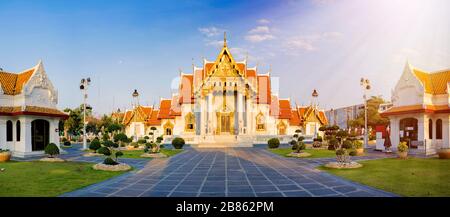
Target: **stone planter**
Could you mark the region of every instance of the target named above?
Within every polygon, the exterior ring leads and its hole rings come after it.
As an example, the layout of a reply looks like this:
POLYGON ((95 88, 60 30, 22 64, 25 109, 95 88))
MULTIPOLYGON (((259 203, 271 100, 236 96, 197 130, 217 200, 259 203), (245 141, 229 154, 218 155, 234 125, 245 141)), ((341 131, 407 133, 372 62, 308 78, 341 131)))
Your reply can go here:
POLYGON ((150 158, 165 158, 168 156, 162 153, 145 153, 143 154, 139 157, 150 158))
POLYGON ((443 149, 439 149, 437 153, 438 153, 439 159, 450 159, 450 148, 441 148, 443 149))
POLYGON ((352 161, 353 162, 345 163, 335 162, 331 162, 326 164, 325 167, 329 168, 338 169, 353 169, 362 167, 362 165, 356 162, 352 161))
POLYGON ((398 157, 401 159, 407 159, 408 152, 397 152, 398 157))
POLYGON ((0 162, 6 162, 10 160, 11 158, 11 154, 12 156, 11 152, 7 151, 5 152, 0 152, 0 162))
POLYGON ((127 171, 131 169, 131 165, 130 167, 129 165, 124 163, 120 163, 116 165, 108 165, 101 163, 97 163, 99 164, 95 164, 93 167, 94 170, 111 171, 127 171))
POLYGON ((286 155, 290 157, 295 157, 302 158, 311 156, 311 155, 310 153, 302 152, 298 153, 296 152, 292 152, 286 155))
POLYGON ((364 154, 364 148, 357 148, 359 149, 355 149, 357 156, 365 155, 364 154))
POLYGON ((47 162, 64 162, 66 161, 60 158, 52 157, 53 158, 47 157, 41 159, 38 161, 47 162))

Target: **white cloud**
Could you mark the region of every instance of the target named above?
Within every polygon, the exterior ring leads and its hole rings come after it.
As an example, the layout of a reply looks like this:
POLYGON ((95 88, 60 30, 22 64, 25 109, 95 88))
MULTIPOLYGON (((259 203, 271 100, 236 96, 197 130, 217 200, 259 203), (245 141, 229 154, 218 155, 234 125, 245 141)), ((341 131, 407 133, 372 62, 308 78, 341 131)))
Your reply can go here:
POLYGON ((271 32, 270 28, 267 26, 258 26, 248 31, 248 33, 245 37, 246 40, 255 43, 264 41, 274 39, 275 37, 271 32))
POLYGON ((224 42, 223 40, 222 40, 206 40, 205 45, 210 46, 215 46, 213 47, 222 46, 224 42))
POLYGON ((299 49, 303 50, 310 51, 316 50, 311 41, 309 41, 306 39, 299 37, 294 37, 296 38, 291 38, 287 40, 284 42, 284 46, 288 49, 292 49, 296 50, 299 49))
POLYGON ((267 26, 258 26, 252 29, 247 33, 251 34, 266 33, 270 33, 270 28, 267 26))
POLYGON ((271 22, 267 19, 266 19, 262 18, 264 19, 259 19, 257 22, 261 24, 268 24, 271 22))
POLYGON ((253 35, 249 35, 245 36, 245 39, 251 42, 255 42, 255 43, 264 41, 273 39, 276 37, 270 34, 255 34, 253 35))
POLYGON ((204 36, 209 37, 213 37, 223 33, 226 30, 218 28, 213 26, 214 27, 206 27, 198 28, 199 32, 201 32, 204 36))
POLYGON ((297 49, 302 50, 309 51, 313 51, 318 49, 316 45, 317 44, 321 41, 332 41, 338 39, 342 37, 342 33, 338 32, 324 32, 322 33, 318 33, 300 36, 288 38, 283 43, 283 45, 286 49, 293 50, 297 49))

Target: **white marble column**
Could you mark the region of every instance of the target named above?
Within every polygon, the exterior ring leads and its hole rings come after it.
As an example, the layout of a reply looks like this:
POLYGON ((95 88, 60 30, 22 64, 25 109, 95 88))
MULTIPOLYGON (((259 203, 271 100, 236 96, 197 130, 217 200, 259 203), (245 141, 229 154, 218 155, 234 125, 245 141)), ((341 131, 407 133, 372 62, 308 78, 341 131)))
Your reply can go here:
POLYGON ((237 110, 238 114, 238 127, 239 129, 238 134, 242 134, 243 122, 244 122, 243 117, 243 95, 239 90, 237 95, 238 99, 238 106, 237 110))

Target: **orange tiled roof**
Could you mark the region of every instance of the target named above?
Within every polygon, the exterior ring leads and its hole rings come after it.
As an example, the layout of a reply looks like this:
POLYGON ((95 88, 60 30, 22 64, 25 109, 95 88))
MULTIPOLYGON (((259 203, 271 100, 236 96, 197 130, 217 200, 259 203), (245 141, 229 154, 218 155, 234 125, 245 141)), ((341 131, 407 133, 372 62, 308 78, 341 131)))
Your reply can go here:
POLYGON ((162 99, 160 102, 160 107, 158 115, 158 119, 171 119, 174 117, 170 116, 171 104, 172 99, 162 99))
POLYGON ((257 76, 258 88, 257 103, 260 104, 269 104, 271 101, 271 92, 270 77, 267 75, 259 75, 257 76))
POLYGON ((68 116, 66 113, 62 112, 57 109, 51 108, 42 107, 34 106, 25 106, 23 111, 22 107, 18 106, 12 107, 4 106, 0 106, 0 115, 10 116, 25 115, 32 115, 47 116, 56 117, 67 118, 68 116))
POLYGON ((432 73, 430 73, 414 68, 413 71, 416 76, 420 81, 424 87, 426 93, 432 94, 435 95, 442 94, 446 94, 447 92, 447 83, 450 82, 450 70, 432 73))
POLYGON ((158 116, 159 110, 154 109, 151 114, 148 118, 146 122, 147 125, 152 126, 156 126, 161 125, 161 121, 162 120, 158 119, 158 116))
POLYGON ((297 126, 298 126, 302 123, 301 122, 298 110, 296 109, 292 109, 291 112, 291 118, 289 120, 290 125, 297 126))
POLYGON ((4 94, 9 95, 16 95, 21 93, 23 87, 28 81, 35 70, 35 68, 33 68, 22 72, 18 74, 6 72, 0 72, 0 83, 3 90, 4 94))
POLYGON ((256 77, 256 70, 252 69, 247 69, 247 77, 256 77))
POLYGON ((194 103, 193 90, 193 75, 191 74, 185 74, 181 76, 180 94, 179 100, 178 102, 182 104, 190 103, 192 104, 194 103))
POLYGON ((419 105, 415 105, 401 106, 393 107, 385 111, 380 114, 381 116, 385 117, 393 115, 407 114, 420 113, 450 113, 450 107, 447 105, 423 105, 417 104, 419 105))
POLYGON ((173 96, 171 101, 171 105, 169 115, 173 117, 176 116, 181 116, 181 104, 177 103, 179 102, 178 96, 173 96))

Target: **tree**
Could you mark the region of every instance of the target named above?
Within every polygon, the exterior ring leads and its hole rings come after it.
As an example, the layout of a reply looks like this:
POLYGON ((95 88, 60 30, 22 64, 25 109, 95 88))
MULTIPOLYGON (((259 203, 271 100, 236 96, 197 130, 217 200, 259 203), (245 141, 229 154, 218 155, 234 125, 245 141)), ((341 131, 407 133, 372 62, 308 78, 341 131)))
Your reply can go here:
MULTIPOLYGON (((373 128, 378 125, 386 125, 389 123, 389 119, 384 117, 381 117, 379 111, 379 105, 386 102, 381 97, 373 96, 371 98, 367 100, 367 115, 368 127, 370 126, 373 128)), ((362 109, 359 113, 356 119, 350 120, 349 122, 349 126, 354 127, 364 127, 365 122, 365 118, 364 109, 362 109)))

